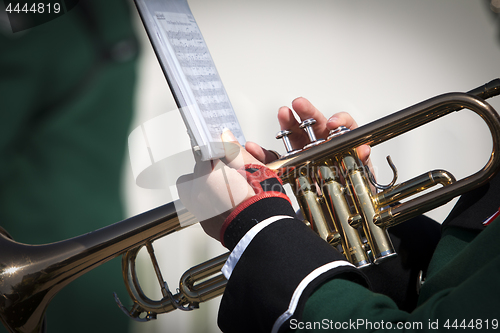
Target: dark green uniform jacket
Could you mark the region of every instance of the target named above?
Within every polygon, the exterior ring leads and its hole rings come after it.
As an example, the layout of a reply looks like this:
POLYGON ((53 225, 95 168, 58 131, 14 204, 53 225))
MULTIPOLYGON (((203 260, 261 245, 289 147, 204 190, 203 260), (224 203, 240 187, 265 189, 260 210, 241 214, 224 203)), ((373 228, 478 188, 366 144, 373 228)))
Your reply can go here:
MULTIPOLYGON (((394 301, 385 295, 374 293, 360 285, 344 279, 334 279, 326 283, 313 293, 307 302, 303 313, 301 327, 314 327, 310 324, 319 323, 316 327, 329 328, 340 327, 358 332, 372 332, 384 327, 389 331, 441 332, 459 331, 500 330, 500 241, 500 219, 496 219, 481 233, 450 226, 444 229, 442 238, 431 261, 425 281, 420 291, 418 307, 411 313, 399 310, 394 301)), ((316 331, 302 328, 301 332, 316 331)))

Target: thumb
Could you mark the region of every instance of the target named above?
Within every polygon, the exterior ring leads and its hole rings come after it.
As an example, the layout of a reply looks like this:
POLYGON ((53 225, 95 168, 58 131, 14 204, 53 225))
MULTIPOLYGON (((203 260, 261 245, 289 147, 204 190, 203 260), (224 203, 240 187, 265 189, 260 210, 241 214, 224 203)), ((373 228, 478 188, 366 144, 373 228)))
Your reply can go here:
POLYGON ((226 129, 222 134, 221 138, 224 146, 225 154, 224 160, 226 165, 230 166, 231 168, 238 169, 242 167, 247 164, 256 164, 263 165, 262 163, 245 150, 245 148, 241 146, 230 130, 226 129))

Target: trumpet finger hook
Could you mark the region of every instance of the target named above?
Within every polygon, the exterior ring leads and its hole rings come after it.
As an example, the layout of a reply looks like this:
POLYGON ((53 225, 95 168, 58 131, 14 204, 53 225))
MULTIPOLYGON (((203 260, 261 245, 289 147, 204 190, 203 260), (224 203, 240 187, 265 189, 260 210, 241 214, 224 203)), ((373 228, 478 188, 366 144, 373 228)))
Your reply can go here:
POLYGON ((396 183, 398 175, 398 172, 396 167, 392 161, 392 160, 389 154, 386 158, 388 163, 391 168, 393 172, 393 178, 392 180, 389 184, 385 185, 380 184, 376 182, 372 173, 371 172, 370 168, 367 166, 365 166, 365 169, 368 175, 368 178, 371 184, 376 188, 380 190, 384 190, 389 188, 393 186, 396 183))

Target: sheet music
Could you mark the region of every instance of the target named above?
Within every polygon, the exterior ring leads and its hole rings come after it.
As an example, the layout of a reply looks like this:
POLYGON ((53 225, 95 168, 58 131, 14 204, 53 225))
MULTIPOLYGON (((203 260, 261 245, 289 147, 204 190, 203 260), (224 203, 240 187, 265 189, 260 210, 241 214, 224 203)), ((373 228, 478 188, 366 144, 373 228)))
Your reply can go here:
POLYGON ((199 147, 203 161, 224 156, 224 152, 220 142, 220 135, 225 128, 229 128, 238 139, 240 143, 244 145, 245 140, 236 116, 199 28, 185 0, 135 0, 142 18, 175 98, 191 138, 193 147, 199 147))

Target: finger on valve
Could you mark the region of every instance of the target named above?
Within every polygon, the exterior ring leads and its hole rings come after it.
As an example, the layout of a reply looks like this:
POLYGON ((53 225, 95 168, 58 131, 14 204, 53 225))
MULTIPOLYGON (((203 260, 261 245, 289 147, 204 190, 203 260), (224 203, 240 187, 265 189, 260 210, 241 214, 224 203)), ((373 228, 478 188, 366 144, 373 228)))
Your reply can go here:
MULTIPOLYGON (((330 117, 327 122, 326 125, 329 131, 337 128, 341 126, 344 126, 351 130, 358 128, 358 125, 354 119, 349 113, 345 112, 339 112, 330 117)), ((366 165, 369 163, 369 159, 371 151, 371 147, 367 145, 363 145, 357 148, 358 155, 362 162, 366 165)))
POLYGON ((317 120, 313 128, 315 136, 319 139, 325 139, 329 133, 326 127, 327 118, 305 98, 300 97, 292 101, 292 107, 300 121, 297 120, 292 110, 285 106, 281 107, 278 111, 278 120, 280 124, 280 128, 283 130, 289 130, 293 133, 289 138, 292 145, 293 149, 300 149, 309 143, 309 137, 300 127, 300 122, 310 118, 317 120))

